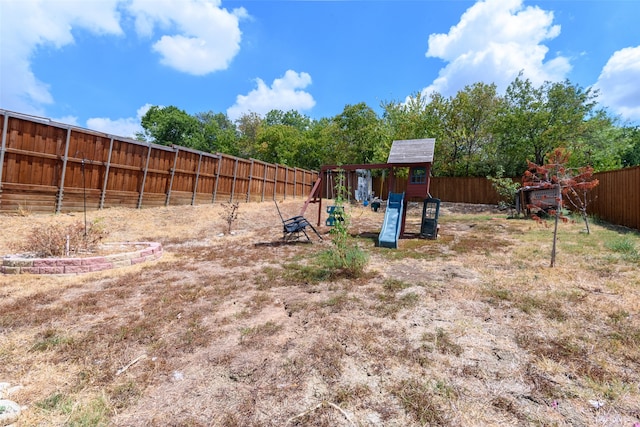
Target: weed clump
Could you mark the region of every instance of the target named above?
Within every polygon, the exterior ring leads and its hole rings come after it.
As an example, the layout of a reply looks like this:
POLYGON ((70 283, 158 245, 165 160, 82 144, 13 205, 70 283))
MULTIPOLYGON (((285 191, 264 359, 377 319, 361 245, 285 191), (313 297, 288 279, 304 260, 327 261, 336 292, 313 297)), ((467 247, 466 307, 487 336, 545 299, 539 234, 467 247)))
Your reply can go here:
POLYGON ((636 247, 632 239, 626 237, 622 237, 607 242, 606 245, 610 250, 621 255, 622 258, 627 261, 636 262, 640 260, 640 253, 636 247))
POLYGON ((448 399, 454 397, 450 387, 443 383, 439 383, 433 388, 428 384, 415 379, 406 379, 392 386, 390 390, 391 394, 396 397, 403 408, 409 414, 421 425, 447 425, 446 415, 442 408, 442 403, 443 397, 448 399))
POLYGON ((108 232, 100 222, 96 221, 86 225, 79 221, 66 226, 57 223, 45 225, 36 226, 21 244, 18 245, 18 249, 35 255, 41 257, 54 257, 76 255, 82 252, 90 252, 95 250, 103 239, 108 236, 108 232))

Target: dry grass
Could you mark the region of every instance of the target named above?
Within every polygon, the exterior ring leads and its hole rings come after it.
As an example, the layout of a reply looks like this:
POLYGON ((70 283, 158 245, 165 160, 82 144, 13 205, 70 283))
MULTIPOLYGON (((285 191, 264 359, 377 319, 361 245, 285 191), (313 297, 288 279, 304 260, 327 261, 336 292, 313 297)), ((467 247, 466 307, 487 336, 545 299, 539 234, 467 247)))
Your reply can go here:
MULTIPOLYGON (((322 426, 489 425, 584 425, 631 426, 640 420, 640 272, 638 268, 639 235, 595 224, 590 235, 582 234, 580 223, 562 225, 556 268, 548 268, 552 231, 527 220, 510 220, 484 206, 443 205, 439 240, 402 240, 397 251, 373 246, 384 214, 352 206, 352 232, 371 257, 364 276, 354 279, 330 275, 316 260, 332 243, 279 244, 281 222, 272 204, 241 204, 230 236, 219 206, 176 207, 142 210, 112 209, 89 213, 89 220, 101 220, 112 241, 154 240, 162 242, 166 253, 158 262, 81 276, 0 276, 0 381, 25 386, 10 397, 26 408, 19 425, 209 426, 288 425, 322 426)), ((76 222, 79 215, 43 216, 24 214, 2 217, 5 232, 0 239, 0 254, 6 254, 38 224, 76 222)), ((297 214, 302 201, 285 201, 281 208, 290 215, 297 214)), ((409 210, 409 232, 416 231, 421 209, 409 210)), ((311 205, 306 215, 313 221, 317 206, 311 205)))

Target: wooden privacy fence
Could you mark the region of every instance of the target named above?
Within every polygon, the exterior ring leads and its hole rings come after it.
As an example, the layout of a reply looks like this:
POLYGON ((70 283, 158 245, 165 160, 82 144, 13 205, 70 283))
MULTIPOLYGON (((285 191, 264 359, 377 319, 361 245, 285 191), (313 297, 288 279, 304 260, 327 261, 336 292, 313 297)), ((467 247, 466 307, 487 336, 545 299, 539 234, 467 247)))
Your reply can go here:
MULTIPOLYGON (((593 175, 599 180, 599 184, 589 194, 591 201, 588 207, 588 213, 610 223, 640 230, 640 166, 598 173, 593 175)), ((483 177, 432 177, 430 183, 430 194, 435 197, 447 202, 482 204, 497 204, 499 200, 497 192, 493 189, 491 181, 483 177)), ((386 183, 380 183, 379 179, 374 179, 374 192, 382 188, 382 194, 386 197, 387 192, 386 183)), ((395 191, 400 192, 406 190, 406 179, 396 179, 395 191)))
POLYGON ((220 201, 262 201, 267 199, 307 197, 317 179, 318 172, 267 163, 252 159, 243 159, 227 155, 206 153, 179 146, 165 146, 109 135, 0 109, 0 132, 2 136, 0 151, 0 211, 14 211, 22 209, 40 212, 60 212, 121 206, 138 208, 188 204, 202 204, 220 201))
MULTIPOLYGON (((481 204, 497 204, 499 200, 498 194, 493 188, 490 181, 483 177, 431 177, 430 182, 429 191, 432 196, 447 202, 481 204)), ((382 182, 381 178, 378 177, 373 179, 373 189, 377 195, 382 194, 383 198, 387 198, 388 190, 386 181, 382 182)), ((407 185, 407 178, 402 178, 396 177, 394 187, 391 191, 398 192, 402 192, 406 191, 407 185)))
POLYGON ((599 185, 589 192, 592 201, 588 208, 588 212, 607 222, 640 230, 640 166, 611 171, 595 173, 594 175, 599 181, 599 185))

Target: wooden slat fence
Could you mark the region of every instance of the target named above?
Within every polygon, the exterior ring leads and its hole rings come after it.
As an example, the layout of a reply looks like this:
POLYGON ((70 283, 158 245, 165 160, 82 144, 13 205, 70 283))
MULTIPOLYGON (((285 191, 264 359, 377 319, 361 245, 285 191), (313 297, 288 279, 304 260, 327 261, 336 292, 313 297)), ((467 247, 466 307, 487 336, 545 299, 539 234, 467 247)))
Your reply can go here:
MULTIPOLYGON (((22 209, 38 212, 63 212, 102 208, 120 206, 135 208, 234 201, 238 202, 307 197, 318 176, 317 172, 219 154, 206 153, 178 146, 169 147, 115 136, 53 122, 46 119, 0 110, 0 212, 13 212, 22 209)), ((640 166, 620 170, 597 173, 600 184, 593 190, 589 213, 607 222, 640 230, 640 166)), ((483 204, 497 204, 498 197, 489 180, 481 177, 431 177, 430 194, 444 201, 483 204)), ((387 197, 387 184, 374 178, 373 191, 387 197)), ((394 191, 400 192, 406 189, 406 179, 396 178, 394 191)))
MULTIPOLYGON (((497 204, 499 200, 497 192, 493 188, 490 181, 483 177, 430 177, 430 193, 433 197, 441 199, 442 201, 458 203, 489 204, 497 204)), ((382 194, 384 199, 386 199, 389 191, 388 186, 386 181, 382 182, 380 177, 373 178, 373 189, 376 194, 382 194)), ((394 187, 390 191, 397 192, 405 192, 407 188, 407 178, 396 177, 394 187)))
MULTIPOLYGON (((605 172, 596 173, 595 177, 599 180, 599 185, 590 192, 591 202, 588 207, 588 213, 610 223, 640 230, 640 166, 635 167, 605 172)), ((481 177, 431 177, 430 194, 446 202, 484 204, 498 204, 498 196, 488 179, 481 177)), ((387 190, 386 182, 381 184, 379 179, 374 179, 374 190, 377 194, 382 187, 382 193, 386 198, 387 190)), ((396 179, 395 192, 405 191, 407 183, 406 179, 396 179)))
POLYGON ((53 122, 47 119, 0 110, 0 212, 14 212, 21 209, 37 212, 64 212, 120 206, 135 208, 234 201, 235 202, 258 201, 288 198, 307 198, 318 176, 317 172, 266 163, 252 159, 243 159, 218 153, 212 154, 177 146, 165 146, 124 138, 53 122))
POLYGON ((594 215, 603 220, 613 224, 620 225, 635 229, 640 231, 640 166, 633 167, 612 171, 600 172, 593 175, 599 180, 599 185, 594 188, 590 193, 592 201, 588 208, 589 213, 594 215))
POLYGON ((432 177, 430 183, 430 193, 432 196, 448 202, 482 204, 496 204, 500 201, 497 193, 492 186, 490 181, 483 177, 432 177))

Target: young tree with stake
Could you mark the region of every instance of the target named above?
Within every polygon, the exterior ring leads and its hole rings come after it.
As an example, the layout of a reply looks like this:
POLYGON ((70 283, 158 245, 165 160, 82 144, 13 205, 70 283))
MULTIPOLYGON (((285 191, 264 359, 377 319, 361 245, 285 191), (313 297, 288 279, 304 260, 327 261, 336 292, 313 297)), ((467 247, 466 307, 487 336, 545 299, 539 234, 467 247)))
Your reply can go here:
MULTIPOLYGON (((547 155, 547 162, 543 165, 538 165, 532 162, 528 162, 528 168, 523 177, 523 185, 544 189, 554 189, 555 193, 553 207, 549 213, 555 216, 552 253, 550 267, 555 266, 557 234, 557 230, 559 221, 567 222, 568 218, 561 213, 566 200, 575 209, 579 211, 586 225, 587 233, 590 232, 587 213, 587 207, 590 200, 587 193, 599 184, 598 180, 593 177, 593 169, 589 166, 578 168, 567 167, 571 153, 562 148, 557 148, 547 155)), ((535 202, 528 208, 541 208, 535 202)), ((533 218, 539 221, 540 219, 537 215, 533 218)))

